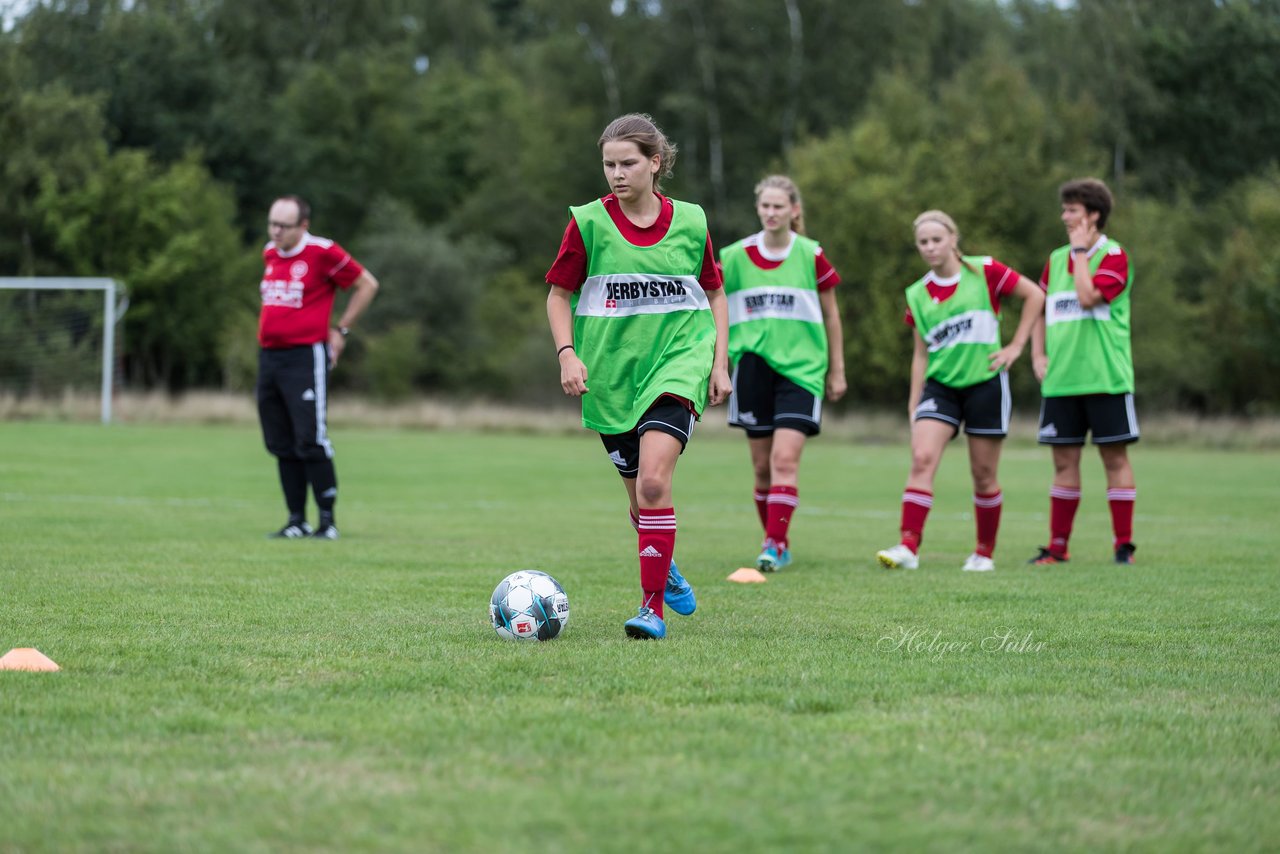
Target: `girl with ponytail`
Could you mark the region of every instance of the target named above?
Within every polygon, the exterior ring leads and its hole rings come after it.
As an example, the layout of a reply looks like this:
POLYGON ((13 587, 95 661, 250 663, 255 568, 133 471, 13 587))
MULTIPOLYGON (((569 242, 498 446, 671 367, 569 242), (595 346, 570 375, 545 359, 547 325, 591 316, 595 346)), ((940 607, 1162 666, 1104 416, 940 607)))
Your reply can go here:
POLYGON ((1044 306, 1044 294, 1035 283, 991 257, 964 255, 959 248, 959 232, 952 218, 938 209, 922 212, 913 223, 916 248, 930 271, 906 289, 906 323, 912 327, 914 341, 908 409, 911 426, 911 467, 903 496, 899 543, 876 554, 879 564, 888 569, 916 569, 919 564, 918 554, 925 521, 933 500, 933 482, 944 448, 963 429, 968 439, 976 529, 976 547, 961 568, 967 571, 990 571, 995 568, 993 558, 1002 505, 997 469, 1003 439, 1007 435, 1011 406, 1007 370, 1019 357, 1044 306), (1020 320, 1010 344, 1000 347, 998 314, 1002 299, 1011 294, 1023 300, 1020 320))
POLYGON ((726 359, 727 316, 720 275, 716 268, 705 215, 701 207, 661 195, 660 178, 670 175, 677 151, 648 115, 627 114, 609 123, 598 141, 609 195, 573 208, 558 255, 545 280, 551 285, 546 306, 564 393, 581 398, 584 427, 597 431, 627 490, 632 525, 636 528, 641 594, 639 612, 623 624, 626 635, 639 639, 661 639, 667 633, 664 604, 679 614, 692 614, 696 606, 695 593, 674 562, 676 519, 672 495, 673 471, 705 406, 720 404, 730 391, 726 359))
POLYGON ((782 569, 792 562, 788 530, 798 502, 798 465, 806 440, 820 431, 822 398, 837 401, 846 391, 841 320, 833 290, 840 280, 818 243, 804 235, 802 199, 795 184, 785 176, 773 174, 755 186, 756 210, 763 230, 726 247, 720 255, 729 306, 729 354, 734 380, 728 424, 746 431, 754 472, 754 501, 765 535, 755 566, 766 572, 782 569))

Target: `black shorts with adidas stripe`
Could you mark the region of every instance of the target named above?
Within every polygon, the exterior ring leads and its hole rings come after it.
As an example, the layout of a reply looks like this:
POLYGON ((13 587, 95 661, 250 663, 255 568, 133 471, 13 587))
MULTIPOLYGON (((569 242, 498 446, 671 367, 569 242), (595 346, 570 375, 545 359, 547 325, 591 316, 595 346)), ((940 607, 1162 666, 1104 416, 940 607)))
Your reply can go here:
POLYGON ((625 433, 615 434, 599 434, 611 461, 624 479, 635 479, 638 475, 641 435, 651 430, 658 430, 674 437, 681 442, 681 454, 692 434, 695 421, 694 415, 685 402, 672 396, 663 395, 649 407, 639 420, 635 428, 625 433))
POLYGON ((1095 394, 1042 398, 1037 442, 1050 445, 1084 445, 1087 434, 1091 433, 1095 445, 1134 443, 1140 438, 1132 392, 1119 394, 1095 394))
POLYGON ((729 404, 728 425, 745 429, 749 438, 762 438, 771 436, 777 428, 787 428, 799 431, 807 436, 816 436, 820 431, 822 399, 775 371, 764 358, 754 352, 744 352, 735 365, 732 376, 733 392, 729 404))
POLYGON ((1004 439, 1008 432, 1011 413, 1011 399, 1007 372, 1002 371, 989 380, 967 387, 955 388, 930 379, 926 380, 920 402, 914 411, 914 420, 935 419, 951 424, 957 435, 963 425, 965 434, 1004 439))

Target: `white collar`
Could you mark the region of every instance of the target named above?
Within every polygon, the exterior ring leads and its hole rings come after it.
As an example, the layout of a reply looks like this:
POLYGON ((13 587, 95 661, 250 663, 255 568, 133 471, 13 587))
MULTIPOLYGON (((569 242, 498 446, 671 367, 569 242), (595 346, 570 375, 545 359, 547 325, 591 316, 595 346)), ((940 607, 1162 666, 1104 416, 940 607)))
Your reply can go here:
POLYGON ((286 252, 282 250, 277 246, 276 250, 279 257, 284 258, 294 257, 302 251, 311 240, 310 232, 305 230, 299 241, 294 248, 286 252))
POLYGON ((762 229, 757 235, 757 248, 763 258, 773 262, 781 262, 787 259, 795 243, 796 233, 793 231, 790 232, 790 238, 787 247, 779 253, 772 252, 765 246, 765 233, 762 229))

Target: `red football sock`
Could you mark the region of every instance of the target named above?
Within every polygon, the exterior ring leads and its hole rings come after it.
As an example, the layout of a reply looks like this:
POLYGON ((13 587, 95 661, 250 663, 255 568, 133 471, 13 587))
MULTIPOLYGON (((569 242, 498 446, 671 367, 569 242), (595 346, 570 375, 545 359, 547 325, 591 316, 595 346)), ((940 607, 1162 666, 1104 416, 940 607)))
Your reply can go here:
POLYGON ((649 509, 641 508, 639 513, 638 536, 638 545, 641 585, 643 593, 642 605, 652 609, 658 617, 663 618, 663 596, 674 549, 676 534, 676 518, 673 508, 659 509, 649 509))
POLYGON ((768 494, 756 490, 753 495, 759 518, 763 529, 767 530, 768 524, 768 511, 767 502, 768 494))
POLYGON ((998 490, 991 494, 984 495, 976 493, 973 495, 977 536, 975 551, 980 556, 991 557, 994 551, 1002 509, 1002 492, 998 490))
POLYGON ((932 492, 923 490, 905 489, 902 500, 901 537, 901 543, 907 546, 914 553, 918 553, 926 519, 933 502, 932 492))
POLYGON ((1112 520, 1114 537, 1113 546, 1117 546, 1132 542, 1132 524, 1136 492, 1136 488, 1108 488, 1107 494, 1112 520))
POLYGON ((628 510, 630 522, 632 527, 638 532, 639 528, 639 519, 634 510, 629 509, 628 510))
POLYGON ((1049 550, 1056 555, 1065 556, 1068 552, 1068 542, 1072 531, 1074 519, 1079 506, 1081 494, 1079 487, 1063 487, 1055 485, 1050 489, 1051 503, 1050 525, 1051 531, 1049 550))
POLYGON ((773 486, 769 491, 767 499, 768 519, 766 526, 766 537, 774 540, 780 548, 786 548, 788 541, 788 532, 792 516, 798 504, 798 492, 795 487, 785 486, 773 486))

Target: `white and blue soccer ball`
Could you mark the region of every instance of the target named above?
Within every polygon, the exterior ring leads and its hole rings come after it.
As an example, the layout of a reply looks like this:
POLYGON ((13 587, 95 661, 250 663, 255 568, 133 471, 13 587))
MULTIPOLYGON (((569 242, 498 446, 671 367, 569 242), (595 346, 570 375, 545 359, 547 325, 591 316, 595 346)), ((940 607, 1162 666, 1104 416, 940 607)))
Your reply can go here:
POLYGON ((553 639, 561 633, 569 620, 569 600, 561 585, 549 574, 534 570, 520 570, 509 575, 498 584, 492 595, 489 609, 491 622, 498 635, 504 639, 540 641, 553 639))

